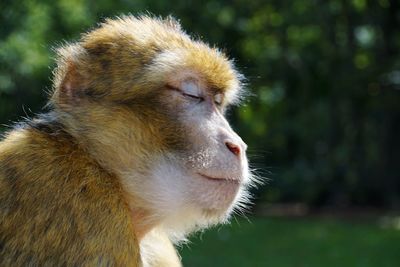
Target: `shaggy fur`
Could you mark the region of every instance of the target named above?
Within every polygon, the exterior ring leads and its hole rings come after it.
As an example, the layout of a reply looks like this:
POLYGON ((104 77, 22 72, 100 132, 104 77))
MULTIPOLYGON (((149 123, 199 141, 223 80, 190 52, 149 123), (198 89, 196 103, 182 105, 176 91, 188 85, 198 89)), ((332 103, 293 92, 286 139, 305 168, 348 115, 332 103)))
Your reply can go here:
POLYGON ((54 88, 49 104, 51 112, 24 123, 7 133, 0 145, 0 266, 181 266, 172 243, 181 241, 189 232, 217 223, 226 221, 233 210, 247 201, 246 189, 251 182, 243 142, 232 130, 223 116, 226 107, 239 100, 241 87, 240 76, 226 57, 219 51, 189 37, 175 20, 129 16, 107 21, 98 28, 86 34, 76 43, 58 49, 57 67, 54 73, 54 88), (235 154, 226 145, 227 141, 235 145, 235 154))

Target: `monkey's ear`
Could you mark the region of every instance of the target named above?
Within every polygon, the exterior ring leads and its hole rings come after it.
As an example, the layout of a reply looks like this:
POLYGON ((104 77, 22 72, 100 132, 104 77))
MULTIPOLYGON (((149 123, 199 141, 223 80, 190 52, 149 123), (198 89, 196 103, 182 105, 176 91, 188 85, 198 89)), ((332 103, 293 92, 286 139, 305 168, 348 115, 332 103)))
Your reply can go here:
POLYGON ((63 98, 63 100, 72 101, 78 101, 83 93, 84 89, 82 82, 84 80, 82 76, 78 71, 76 65, 71 62, 68 62, 66 66, 65 74, 60 84, 59 91, 59 97, 63 98))
POLYGON ((52 100, 58 103, 71 104, 79 102, 86 93, 88 86, 89 82, 86 78, 84 72, 83 64, 80 63, 83 62, 83 53, 80 53, 81 51, 80 47, 75 45, 69 45, 71 46, 64 47, 57 50, 58 56, 57 63, 57 67, 54 74, 54 93, 52 100))

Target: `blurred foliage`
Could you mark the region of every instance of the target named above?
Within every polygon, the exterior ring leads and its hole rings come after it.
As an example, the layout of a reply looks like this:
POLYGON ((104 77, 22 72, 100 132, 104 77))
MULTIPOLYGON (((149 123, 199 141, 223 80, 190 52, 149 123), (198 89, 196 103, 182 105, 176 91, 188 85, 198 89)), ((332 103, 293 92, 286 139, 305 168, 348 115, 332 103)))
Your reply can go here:
POLYGON ((258 218, 251 218, 252 223, 242 220, 229 226, 225 226, 197 235, 202 239, 200 243, 197 239, 180 250, 184 266, 198 267, 202 266, 235 267, 241 267, 245 266, 258 267, 272 266, 277 267, 310 267, 314 266, 335 267, 392 267, 400 265, 400 256, 398 252, 398 246, 400 239, 400 234, 399 230, 382 228, 372 223, 352 223, 348 221, 340 221, 323 219, 277 218, 272 219, 258 218))
POLYGON ((63 44, 64 40, 77 40, 79 36, 105 18, 127 13, 138 14, 146 11, 163 16, 171 14, 180 19, 185 29, 208 42, 221 47, 236 60, 237 66, 248 78, 248 89, 252 96, 240 107, 232 110, 229 115, 236 128, 250 146, 249 153, 254 166, 265 176, 270 177, 269 185, 256 192, 262 201, 301 201, 317 205, 376 205, 390 207, 400 207, 400 176, 399 172, 400 128, 400 10, 398 0, 301 0, 283 1, 279 0, 187 1, 105 0, 90 1, 78 0, 1 0, 0 6, 0 123, 9 124, 25 114, 30 116, 45 104, 46 93, 51 87, 51 71, 54 66, 52 48, 63 44))

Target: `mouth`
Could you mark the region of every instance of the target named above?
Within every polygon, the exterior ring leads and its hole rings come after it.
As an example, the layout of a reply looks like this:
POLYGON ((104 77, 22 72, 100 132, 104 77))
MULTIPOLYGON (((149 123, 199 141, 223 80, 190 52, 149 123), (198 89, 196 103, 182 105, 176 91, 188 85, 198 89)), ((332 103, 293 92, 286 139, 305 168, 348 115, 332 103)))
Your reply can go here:
POLYGON ((239 179, 226 178, 222 177, 213 177, 200 173, 198 173, 198 175, 207 180, 210 181, 217 183, 229 183, 233 184, 240 185, 241 183, 239 179))

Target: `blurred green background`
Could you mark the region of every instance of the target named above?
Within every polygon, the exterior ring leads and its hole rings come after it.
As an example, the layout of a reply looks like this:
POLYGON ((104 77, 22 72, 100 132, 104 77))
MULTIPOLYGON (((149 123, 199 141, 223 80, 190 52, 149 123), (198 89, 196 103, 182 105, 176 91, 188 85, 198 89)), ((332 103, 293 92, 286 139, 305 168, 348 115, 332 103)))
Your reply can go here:
POLYGON ((235 128, 249 145, 249 155, 252 166, 262 176, 268 178, 265 185, 254 191, 256 205, 249 215, 250 221, 239 219, 231 225, 216 228, 192 239, 192 244, 181 248, 184 264, 191 266, 400 266, 400 117, 400 2, 396 0, 251 0, 214 1, 110 0, 85 1, 81 0, 0 0, 0 131, 25 116, 33 117, 46 104, 46 93, 51 87, 51 73, 54 65, 52 48, 62 45, 66 41, 77 40, 80 33, 87 31, 105 18, 128 13, 136 14, 148 11, 157 15, 172 15, 179 19, 187 31, 204 40, 221 48, 236 61, 237 67, 247 78, 247 86, 250 93, 243 105, 230 111, 229 117, 235 128))

